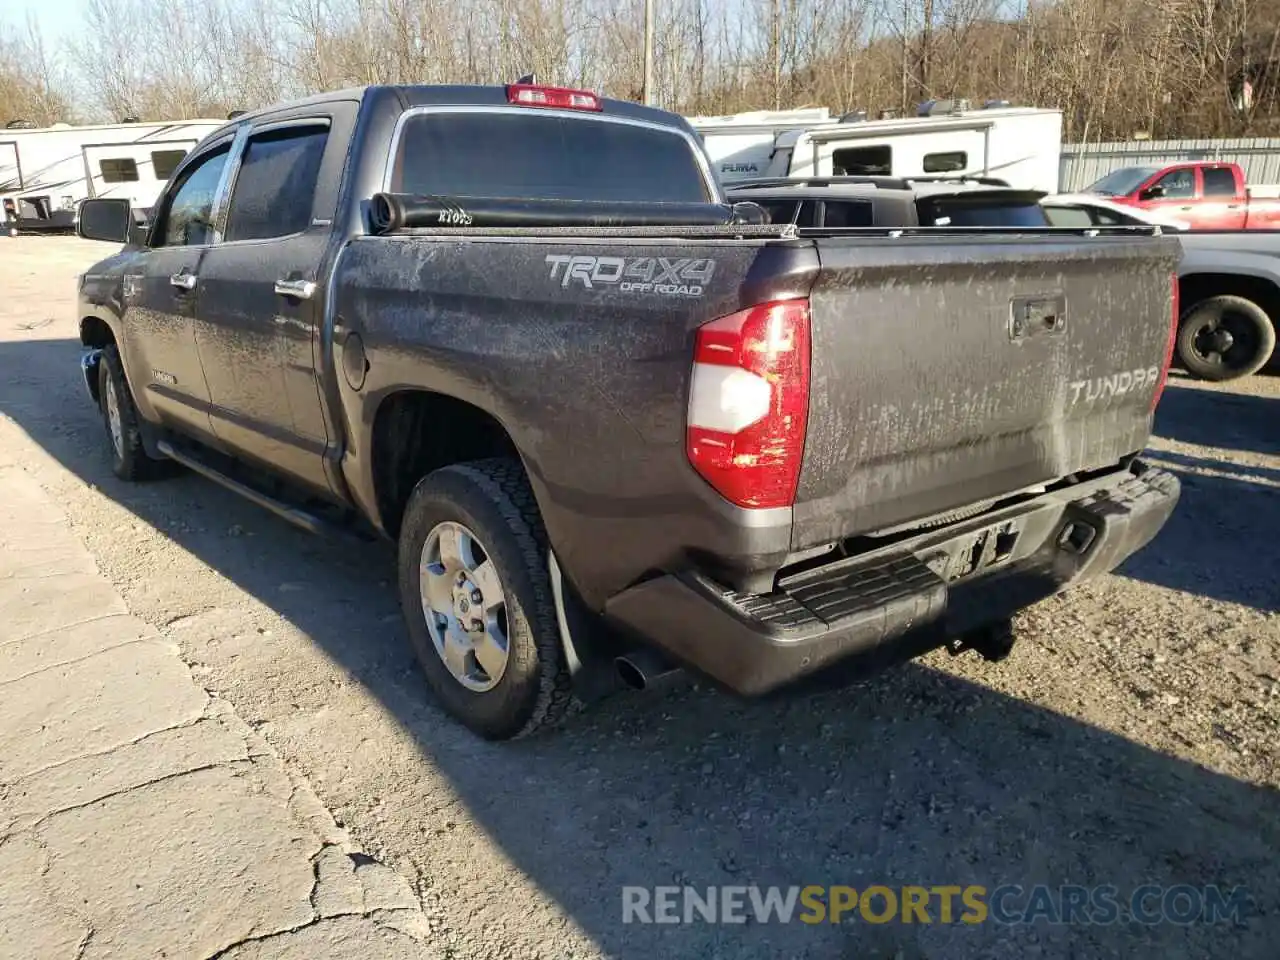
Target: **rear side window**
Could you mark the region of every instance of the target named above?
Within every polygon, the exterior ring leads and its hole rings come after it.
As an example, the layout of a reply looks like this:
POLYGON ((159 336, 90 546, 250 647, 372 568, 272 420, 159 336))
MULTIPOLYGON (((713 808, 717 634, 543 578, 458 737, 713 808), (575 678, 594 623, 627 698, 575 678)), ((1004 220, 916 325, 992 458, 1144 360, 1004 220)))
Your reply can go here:
POLYGON ((846 148, 835 150, 832 156, 834 175, 889 176, 892 170, 892 148, 887 146, 880 146, 846 148))
POLYGON ((1204 168, 1202 172, 1203 178, 1203 189, 1205 197, 1234 197, 1236 192, 1235 178, 1231 169, 1221 168, 1204 168))
POLYGON ((328 134, 327 126, 291 127, 250 137, 231 195, 225 240, 231 241, 280 237, 302 232, 310 224, 316 186, 328 134))
POLYGON ((405 122, 396 153, 391 188, 394 193, 613 201, 706 202, 710 197, 692 145, 680 134, 590 117, 578 119, 521 110, 480 113, 446 112, 415 114, 405 122))
POLYGON ((181 150, 167 150, 165 151, 155 151, 150 154, 155 176, 157 179, 167 181, 172 175, 187 153, 181 150))
POLYGON ((139 178, 136 161, 131 158, 105 158, 99 161, 100 174, 104 183, 137 182, 139 178))
POLYGON ((826 200, 824 206, 824 219, 823 226, 829 228, 871 227, 873 223, 872 203, 865 201, 838 201, 826 200))

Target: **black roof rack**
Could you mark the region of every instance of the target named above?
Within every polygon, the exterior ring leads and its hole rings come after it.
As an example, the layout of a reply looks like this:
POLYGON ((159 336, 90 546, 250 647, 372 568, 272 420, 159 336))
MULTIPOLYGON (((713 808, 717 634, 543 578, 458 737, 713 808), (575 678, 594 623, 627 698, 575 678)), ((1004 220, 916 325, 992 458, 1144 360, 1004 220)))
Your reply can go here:
POLYGON ((781 177, 751 178, 724 183, 725 190, 750 189, 792 186, 801 187, 818 187, 848 185, 869 185, 889 189, 910 189, 908 181, 904 178, 881 176, 836 175, 824 177, 781 177))
POLYGON ((838 175, 823 177, 786 177, 752 178, 724 183, 725 191, 744 189, 760 189, 792 186, 799 187, 822 187, 848 185, 868 185, 886 189, 911 190, 912 184, 927 183, 965 182, 997 187, 1010 187, 1008 182, 998 178, 982 176, 940 174, 905 177, 862 175, 838 175))

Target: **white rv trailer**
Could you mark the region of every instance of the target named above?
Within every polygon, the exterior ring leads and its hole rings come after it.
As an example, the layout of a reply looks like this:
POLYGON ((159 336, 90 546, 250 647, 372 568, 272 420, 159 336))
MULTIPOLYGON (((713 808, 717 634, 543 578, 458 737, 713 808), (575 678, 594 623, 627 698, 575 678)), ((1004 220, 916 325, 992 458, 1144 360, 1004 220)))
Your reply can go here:
POLYGON ((817 177, 838 175, 927 176, 988 176, 1006 181, 1011 187, 1057 192, 1061 150, 1062 118, 1060 110, 993 105, 972 109, 965 100, 933 102, 920 107, 920 116, 896 119, 865 120, 862 113, 837 117, 824 108, 790 111, 746 113, 719 117, 688 117, 689 122, 702 136, 720 179, 725 183, 763 177, 817 177))
POLYGON ((128 198, 137 211, 148 211, 176 166, 202 138, 226 121, 198 119, 171 123, 129 123, 88 126, 55 125, 47 128, 25 129, 0 128, 0 217, 7 232, 68 230, 74 228, 79 202, 92 197, 128 198))

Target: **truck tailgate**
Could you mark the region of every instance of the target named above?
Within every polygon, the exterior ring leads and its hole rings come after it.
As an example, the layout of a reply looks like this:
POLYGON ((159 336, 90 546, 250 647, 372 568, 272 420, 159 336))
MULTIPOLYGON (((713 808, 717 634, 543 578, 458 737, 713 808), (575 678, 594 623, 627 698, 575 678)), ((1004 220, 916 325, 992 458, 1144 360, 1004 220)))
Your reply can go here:
POLYGON ((1176 239, 1143 235, 1095 236, 989 235, 964 236, 823 237, 816 240, 822 267, 812 292, 812 376, 807 438, 794 514, 793 550, 949 513, 1081 471, 1108 466, 1146 446, 1153 400, 1167 354, 1171 329, 1172 276, 1181 251, 1176 239))

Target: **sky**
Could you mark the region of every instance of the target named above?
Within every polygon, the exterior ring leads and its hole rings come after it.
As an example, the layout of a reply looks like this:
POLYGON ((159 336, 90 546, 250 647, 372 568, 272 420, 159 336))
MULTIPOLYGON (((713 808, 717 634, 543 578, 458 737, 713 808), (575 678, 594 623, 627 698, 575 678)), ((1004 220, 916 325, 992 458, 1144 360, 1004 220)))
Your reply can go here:
POLYGON ((20 28, 25 24, 28 14, 32 15, 46 41, 54 42, 74 32, 82 15, 84 0, 3 0, 0 4, 0 23, 9 28, 20 28))

